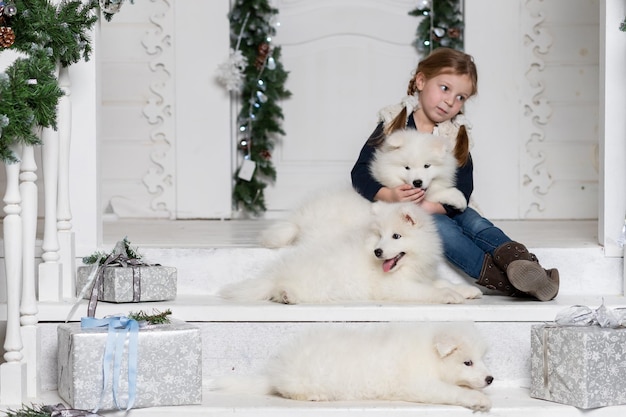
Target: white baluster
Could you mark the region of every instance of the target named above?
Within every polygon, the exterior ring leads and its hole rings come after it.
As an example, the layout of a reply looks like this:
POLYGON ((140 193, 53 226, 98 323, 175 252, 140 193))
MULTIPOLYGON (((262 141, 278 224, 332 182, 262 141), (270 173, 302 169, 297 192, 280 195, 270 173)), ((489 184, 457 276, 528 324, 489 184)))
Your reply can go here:
MULTIPOLYGON (((0 365, 0 404, 21 404, 26 395, 26 365, 22 360, 22 343, 20 329, 20 302, 22 262, 22 232, 19 181, 20 163, 10 164, 6 163, 6 192, 3 200, 5 204, 4 208, 5 214, 3 225, 5 261, 5 271, 7 291, 7 316, 6 333, 4 347, 4 358, 6 362, 0 365)), ((16 146, 11 149, 18 155, 20 147, 16 146)))
POLYGON ((71 139, 71 116, 72 108, 70 96, 71 92, 71 84, 67 67, 59 67, 58 85, 65 94, 59 100, 57 108, 57 124, 59 136, 59 154, 57 224, 62 270, 62 277, 63 285, 62 294, 64 298, 75 298, 75 277, 76 271, 74 234, 71 222, 72 216, 70 207, 69 186, 70 147, 71 139))
POLYGON ((57 204, 59 157, 59 137, 58 132, 51 128, 44 128, 42 134, 42 166, 44 189, 44 228, 42 246, 42 261, 39 265, 38 293, 39 301, 59 301, 62 297, 62 265, 59 261, 59 241, 57 227, 57 204))
POLYGON ((38 321, 37 316, 38 312, 37 301, 35 291, 35 248, 36 240, 38 199, 36 182, 37 178, 36 172, 37 168, 34 152, 34 146, 24 145, 22 149, 20 181, 19 189, 21 196, 22 241, 22 288, 20 312, 21 334, 24 347, 23 352, 27 373, 27 397, 37 397, 39 376, 37 372, 38 360, 39 333, 37 325, 38 321))

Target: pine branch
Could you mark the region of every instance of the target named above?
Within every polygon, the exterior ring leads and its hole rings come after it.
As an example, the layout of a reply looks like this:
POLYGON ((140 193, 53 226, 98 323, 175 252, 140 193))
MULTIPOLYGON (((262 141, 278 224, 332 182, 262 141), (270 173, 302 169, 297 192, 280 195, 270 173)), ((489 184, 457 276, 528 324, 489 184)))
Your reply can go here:
MULTIPOLYGON (((114 249, 107 253, 101 251, 97 251, 88 256, 82 258, 82 262, 87 265, 93 264, 99 261, 99 264, 102 265, 106 259, 115 253, 116 249, 115 247, 114 249)), ((116 245, 116 247, 121 243, 123 247, 123 255, 128 259, 134 259, 141 260, 143 256, 139 254, 136 249, 132 247, 130 242, 127 237, 124 237, 122 241, 118 242, 116 245)))
POLYGON ((170 308, 163 312, 159 312, 158 310, 154 309, 152 315, 150 315, 143 311, 143 310, 136 313, 131 312, 128 317, 135 320, 139 322, 145 321, 149 324, 166 324, 170 322, 170 318, 166 317, 172 314, 170 308))

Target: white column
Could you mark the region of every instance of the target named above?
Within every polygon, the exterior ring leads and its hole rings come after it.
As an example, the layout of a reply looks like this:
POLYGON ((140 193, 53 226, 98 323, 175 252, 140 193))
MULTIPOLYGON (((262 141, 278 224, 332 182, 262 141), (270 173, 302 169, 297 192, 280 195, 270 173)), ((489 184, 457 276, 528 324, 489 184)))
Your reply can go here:
MULTIPOLYGON (((6 164, 6 179, 7 183, 5 195, 3 200, 5 204, 4 209, 5 215, 3 222, 6 285, 7 289, 7 321, 4 348, 4 358, 6 362, 0 365, 0 404, 9 405, 21 404, 26 395, 26 365, 22 360, 22 342, 20 330, 20 302, 22 263, 22 243, 21 200, 19 186, 19 174, 20 166, 18 162, 11 164, 6 164)), ((19 156, 19 147, 15 146, 12 150, 19 156)))
POLYGON ((626 55, 622 52, 626 50, 626 33, 619 30, 619 25, 626 15, 626 3, 622 0, 602 0, 600 4, 600 98, 600 123, 599 140, 600 144, 599 213, 599 243, 604 246, 605 256, 623 257, 624 252, 617 242, 626 218, 626 160, 626 126, 624 122, 624 110, 626 106, 626 97, 623 93, 626 87, 626 55))

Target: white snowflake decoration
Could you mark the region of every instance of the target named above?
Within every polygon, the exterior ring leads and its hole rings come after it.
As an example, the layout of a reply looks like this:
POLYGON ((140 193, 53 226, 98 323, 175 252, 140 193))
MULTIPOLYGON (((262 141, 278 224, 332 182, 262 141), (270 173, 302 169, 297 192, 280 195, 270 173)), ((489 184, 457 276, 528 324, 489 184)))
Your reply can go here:
POLYGON ((218 66, 218 73, 217 78, 219 82, 225 86, 228 91, 240 91, 243 85, 244 79, 243 71, 244 71, 247 65, 247 59, 240 50, 234 50, 231 48, 228 60, 218 66))

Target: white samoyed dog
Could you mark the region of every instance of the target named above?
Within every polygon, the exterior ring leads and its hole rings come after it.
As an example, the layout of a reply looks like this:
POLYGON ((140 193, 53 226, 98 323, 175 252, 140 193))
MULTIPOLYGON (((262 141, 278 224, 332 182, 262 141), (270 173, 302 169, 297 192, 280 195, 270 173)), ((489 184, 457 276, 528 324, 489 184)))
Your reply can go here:
POLYGON ((425 190, 425 200, 451 205, 463 211, 467 206, 467 202, 464 196, 455 186, 455 180, 457 161, 452 153, 454 145, 448 138, 422 133, 412 129, 396 131, 387 137, 381 146, 376 150, 370 169, 374 178, 387 187, 394 187, 404 184, 408 184, 425 190))
POLYGON ((384 301, 430 303, 463 303, 465 299, 480 298, 483 293, 476 287, 462 283, 456 284, 437 277, 438 266, 442 259, 441 241, 431 216, 414 203, 370 203, 357 195, 366 208, 360 215, 365 219, 363 223, 349 228, 340 223, 333 223, 337 229, 341 229, 344 233, 328 239, 308 239, 290 247, 282 249, 277 260, 269 264, 258 277, 228 285, 221 289, 220 295, 225 298, 238 301, 266 300, 288 304, 313 303, 327 303, 349 301, 384 301))
MULTIPOLYGON (((454 144, 448 139, 408 129, 395 132, 387 137, 383 143, 376 149, 370 170, 374 178, 385 186, 391 188, 405 184, 426 190, 425 200, 451 205, 463 211, 467 206, 466 198, 455 186, 457 162, 452 153, 454 144)), ((298 208, 284 221, 278 221, 261 233, 260 241, 263 246, 270 248, 280 248, 313 238, 328 239, 348 228, 361 225, 368 220, 370 203, 351 188, 329 191, 325 191, 313 196, 298 208)))
POLYGON ((247 394, 277 394, 286 398, 305 401, 332 401, 385 400, 437 404, 459 405, 475 411, 488 411, 491 407, 491 400, 481 390, 493 382, 493 378, 484 362, 486 344, 472 322, 457 322, 404 323, 386 324, 358 329, 340 327, 321 329, 299 335, 270 360, 264 373, 253 376, 240 376, 230 375, 212 380, 212 389, 247 394))

